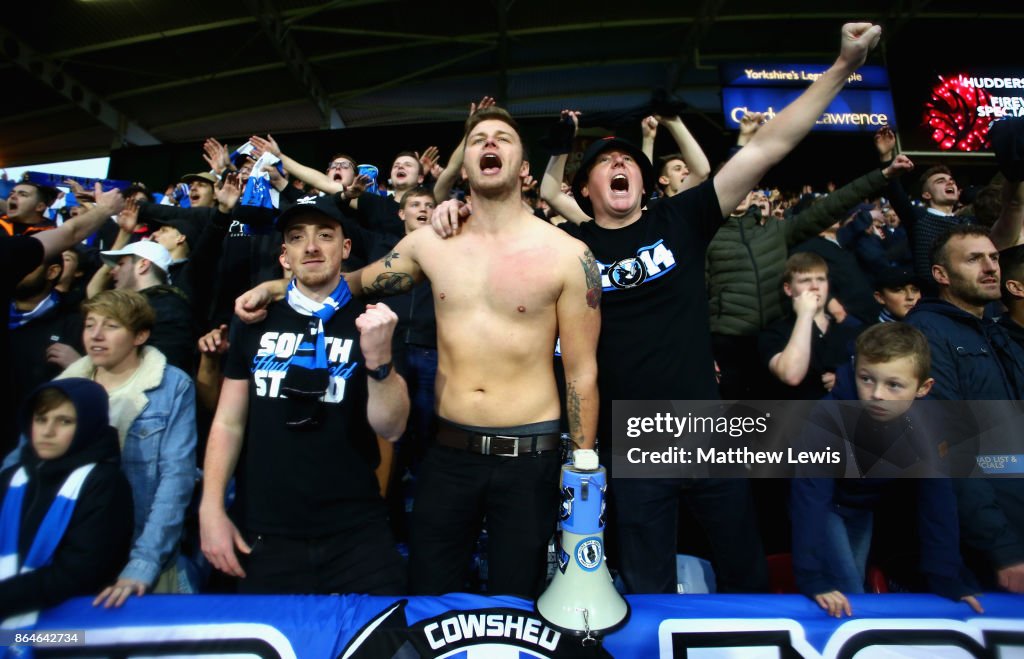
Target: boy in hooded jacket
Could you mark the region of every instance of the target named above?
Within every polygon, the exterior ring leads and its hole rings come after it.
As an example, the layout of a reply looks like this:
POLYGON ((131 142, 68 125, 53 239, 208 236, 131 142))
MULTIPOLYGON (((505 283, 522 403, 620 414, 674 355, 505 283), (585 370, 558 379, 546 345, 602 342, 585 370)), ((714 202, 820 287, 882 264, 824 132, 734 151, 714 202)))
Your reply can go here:
POLYGON ((0 614, 5 628, 34 623, 34 612, 60 603, 71 597, 94 594, 114 579, 126 561, 132 533, 132 491, 120 468, 120 451, 115 430, 109 425, 107 393, 100 385, 80 377, 44 383, 29 397, 20 417, 21 429, 30 441, 22 445, 18 464, 0 472, 0 491, 4 492, 0 516, 0 614))

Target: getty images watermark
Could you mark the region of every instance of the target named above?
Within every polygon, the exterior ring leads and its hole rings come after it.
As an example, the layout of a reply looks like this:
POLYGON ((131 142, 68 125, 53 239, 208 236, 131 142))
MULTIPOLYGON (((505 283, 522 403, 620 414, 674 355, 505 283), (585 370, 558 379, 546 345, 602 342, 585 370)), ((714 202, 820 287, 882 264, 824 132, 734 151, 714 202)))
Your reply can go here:
MULTIPOLYGON (((795 477, 858 478, 1024 477, 1024 436, 1019 431, 1024 421, 1024 405, 1018 401, 916 401, 912 402, 851 401, 613 401, 612 475, 617 478, 795 477)), ((603 441, 602 454, 609 455, 608 443, 603 441)))

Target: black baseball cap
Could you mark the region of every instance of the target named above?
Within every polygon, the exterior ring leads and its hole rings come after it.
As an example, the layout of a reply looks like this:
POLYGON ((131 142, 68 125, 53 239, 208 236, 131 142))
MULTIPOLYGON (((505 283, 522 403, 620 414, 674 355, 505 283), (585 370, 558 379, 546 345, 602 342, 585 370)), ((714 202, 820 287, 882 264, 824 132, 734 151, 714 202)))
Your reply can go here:
POLYGON ((923 290, 926 285, 924 279, 908 268, 896 267, 889 267, 879 272, 875 279, 875 290, 889 289, 893 290, 901 288, 911 283, 918 288, 923 290))
POLYGON ((153 231, 164 225, 173 227, 181 233, 185 238, 190 250, 195 249, 202 229, 198 222, 186 217, 180 216, 163 219, 148 218, 145 222, 148 227, 153 231))
POLYGON ((593 208, 590 200, 582 195, 582 188, 586 184, 590 172, 598 156, 605 151, 614 149, 623 151, 631 155, 640 167, 644 189, 641 195, 644 199, 654 191, 656 179, 653 166, 651 162, 643 151, 630 142, 614 136, 610 136, 593 141, 584 154, 572 183, 572 190, 575 201, 586 214, 593 217, 593 208))
POLYGON ((299 217, 311 214, 318 214, 327 217, 343 227, 342 215, 333 195, 309 195, 300 198, 281 212, 277 217, 275 225, 278 230, 283 232, 291 222, 299 217))

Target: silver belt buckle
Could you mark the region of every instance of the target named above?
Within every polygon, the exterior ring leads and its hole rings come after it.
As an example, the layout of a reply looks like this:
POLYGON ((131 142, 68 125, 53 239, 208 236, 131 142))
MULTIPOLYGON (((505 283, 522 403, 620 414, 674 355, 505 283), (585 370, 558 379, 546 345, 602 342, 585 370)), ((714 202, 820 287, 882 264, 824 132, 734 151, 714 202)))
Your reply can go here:
POLYGON ((496 435, 492 436, 488 435, 481 435, 482 445, 482 454, 487 455, 496 455, 500 457, 518 457, 519 453, 519 441, 521 438, 517 437, 496 435), (513 440, 513 451, 510 453, 492 453, 491 448, 491 439, 504 439, 513 440))

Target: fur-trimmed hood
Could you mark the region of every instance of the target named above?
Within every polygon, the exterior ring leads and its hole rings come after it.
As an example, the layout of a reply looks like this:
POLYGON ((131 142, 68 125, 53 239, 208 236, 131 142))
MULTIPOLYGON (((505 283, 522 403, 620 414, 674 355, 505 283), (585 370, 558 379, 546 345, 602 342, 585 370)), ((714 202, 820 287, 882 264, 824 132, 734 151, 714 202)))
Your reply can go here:
MULTIPOLYGON (((162 382, 167 364, 165 356, 158 350, 145 345, 142 349, 140 365, 134 376, 133 386, 128 389, 122 388, 110 394, 111 412, 110 424, 116 428, 122 447, 129 429, 150 402, 145 393, 158 387, 162 382)), ((88 356, 74 362, 55 379, 61 379, 73 377, 93 378, 96 369, 88 356)))

